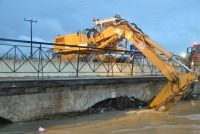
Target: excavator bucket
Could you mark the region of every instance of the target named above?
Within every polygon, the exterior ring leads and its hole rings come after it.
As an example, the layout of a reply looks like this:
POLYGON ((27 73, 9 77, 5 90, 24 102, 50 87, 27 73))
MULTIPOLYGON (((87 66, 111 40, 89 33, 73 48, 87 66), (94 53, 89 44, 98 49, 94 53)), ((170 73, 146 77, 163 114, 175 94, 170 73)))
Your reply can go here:
POLYGON ((167 83, 160 92, 153 100, 150 104, 149 107, 151 109, 153 109, 159 111, 167 111, 172 107, 182 98, 187 94, 190 89, 191 86, 193 82, 197 80, 197 74, 194 72, 189 72, 189 73, 182 75, 180 75, 179 79, 175 82, 168 81, 167 83))

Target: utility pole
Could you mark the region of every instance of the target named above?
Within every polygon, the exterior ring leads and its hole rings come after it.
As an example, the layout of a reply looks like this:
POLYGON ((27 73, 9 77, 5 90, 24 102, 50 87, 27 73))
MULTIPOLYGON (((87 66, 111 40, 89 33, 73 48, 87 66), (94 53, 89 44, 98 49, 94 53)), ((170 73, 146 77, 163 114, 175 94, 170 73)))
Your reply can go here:
POLYGON ((33 21, 35 23, 37 23, 37 20, 32 19, 28 19, 24 18, 24 21, 26 21, 30 22, 30 29, 31 43, 31 49, 30 56, 32 59, 33 52, 32 39, 32 25, 33 21))

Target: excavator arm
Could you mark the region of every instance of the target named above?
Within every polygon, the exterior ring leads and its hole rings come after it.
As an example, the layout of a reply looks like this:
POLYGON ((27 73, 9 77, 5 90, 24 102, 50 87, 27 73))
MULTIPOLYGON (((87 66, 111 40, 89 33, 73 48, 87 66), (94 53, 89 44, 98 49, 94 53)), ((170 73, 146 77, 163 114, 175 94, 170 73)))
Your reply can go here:
MULTIPOLYGON (((167 111, 183 97, 186 95, 189 89, 193 82, 197 80, 197 74, 178 61, 173 55, 162 48, 145 34, 134 24, 134 25, 123 19, 119 18, 113 18, 106 20, 96 21, 96 25, 101 27, 102 29, 100 32, 92 37, 87 38, 87 40, 84 40, 86 44, 96 44, 96 48, 103 48, 112 47, 116 45, 116 43, 120 41, 125 38, 134 44, 136 48, 138 48, 149 61, 157 67, 168 80, 167 84, 163 88, 155 97, 150 104, 148 108, 160 111, 167 111), (170 62, 172 60, 187 70, 185 73, 179 73, 176 69, 170 62)), ((81 51, 87 51, 87 48, 78 49, 81 51)))

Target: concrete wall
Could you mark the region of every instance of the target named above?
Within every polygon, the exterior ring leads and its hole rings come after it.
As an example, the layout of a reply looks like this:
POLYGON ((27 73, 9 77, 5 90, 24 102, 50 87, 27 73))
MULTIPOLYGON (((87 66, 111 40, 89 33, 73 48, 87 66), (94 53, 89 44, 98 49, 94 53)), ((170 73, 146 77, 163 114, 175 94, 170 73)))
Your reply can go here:
POLYGON ((96 79, 77 79, 55 80, 33 80, 9 81, 5 81, 0 83, 0 117, 11 120, 13 122, 30 120, 50 115, 69 112, 78 111, 83 111, 97 103, 101 101, 109 98, 113 98, 126 95, 130 97, 134 97, 144 101, 150 101, 154 96, 162 87, 166 82, 164 78, 144 77, 137 77, 135 78, 116 78, 110 79, 106 78, 96 79))
POLYGON ((91 62, 85 63, 87 62, 79 62, 79 64, 76 62, 69 63, 65 62, 60 62, 52 60, 51 62, 47 60, 43 60, 40 64, 37 60, 31 60, 27 61, 23 60, 17 60, 14 65, 14 60, 4 60, 4 62, 0 60, 0 77, 22 77, 33 76, 37 77, 38 75, 38 69, 39 71, 39 76, 43 76, 52 77, 56 76, 61 77, 76 77, 77 73, 76 69, 79 68, 79 72, 78 77, 85 76, 108 76, 106 75, 113 76, 129 76, 133 74, 134 75, 148 75, 152 73, 156 74, 160 74, 158 70, 155 69, 155 67, 151 66, 150 69, 148 65, 144 65, 143 68, 143 73, 141 70, 140 66, 138 66, 136 62, 134 65, 132 70, 132 64, 130 63, 111 63, 91 62), (15 72, 11 71, 13 70, 17 71, 15 72))
POLYGON ((200 78, 199 81, 194 84, 194 88, 193 93, 194 94, 200 95, 200 78))

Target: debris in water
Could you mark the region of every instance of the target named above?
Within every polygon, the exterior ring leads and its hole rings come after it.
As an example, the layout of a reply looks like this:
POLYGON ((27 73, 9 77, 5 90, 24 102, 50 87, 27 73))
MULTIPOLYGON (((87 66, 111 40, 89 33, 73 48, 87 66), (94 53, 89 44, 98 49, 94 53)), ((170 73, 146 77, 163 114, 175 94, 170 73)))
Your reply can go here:
POLYGON ((196 105, 194 101, 192 100, 191 102, 192 106, 195 106, 196 105))
POLYGON ((92 114, 99 113, 103 113, 107 111, 126 110, 124 109, 138 109, 138 107, 141 111, 141 109, 146 107, 147 105, 147 103, 136 98, 132 97, 125 96, 121 96, 121 97, 114 98, 110 98, 102 101, 98 103, 84 111, 71 112, 60 114, 56 114, 52 117, 48 117, 51 118, 55 117, 59 118, 63 118, 61 117, 65 116, 71 117, 78 116, 92 114))
POLYGON ((137 108, 141 109, 146 106, 146 103, 137 99, 133 97, 123 96, 120 97, 107 99, 96 104, 87 110, 85 110, 89 113, 100 113, 98 112, 102 113, 106 111, 123 110, 129 108, 137 108))
POLYGON ((39 127, 38 131, 41 132, 43 132, 47 129, 40 127, 39 127))
POLYGON ((161 112, 162 111, 165 109, 165 106, 161 106, 157 111, 161 112))

